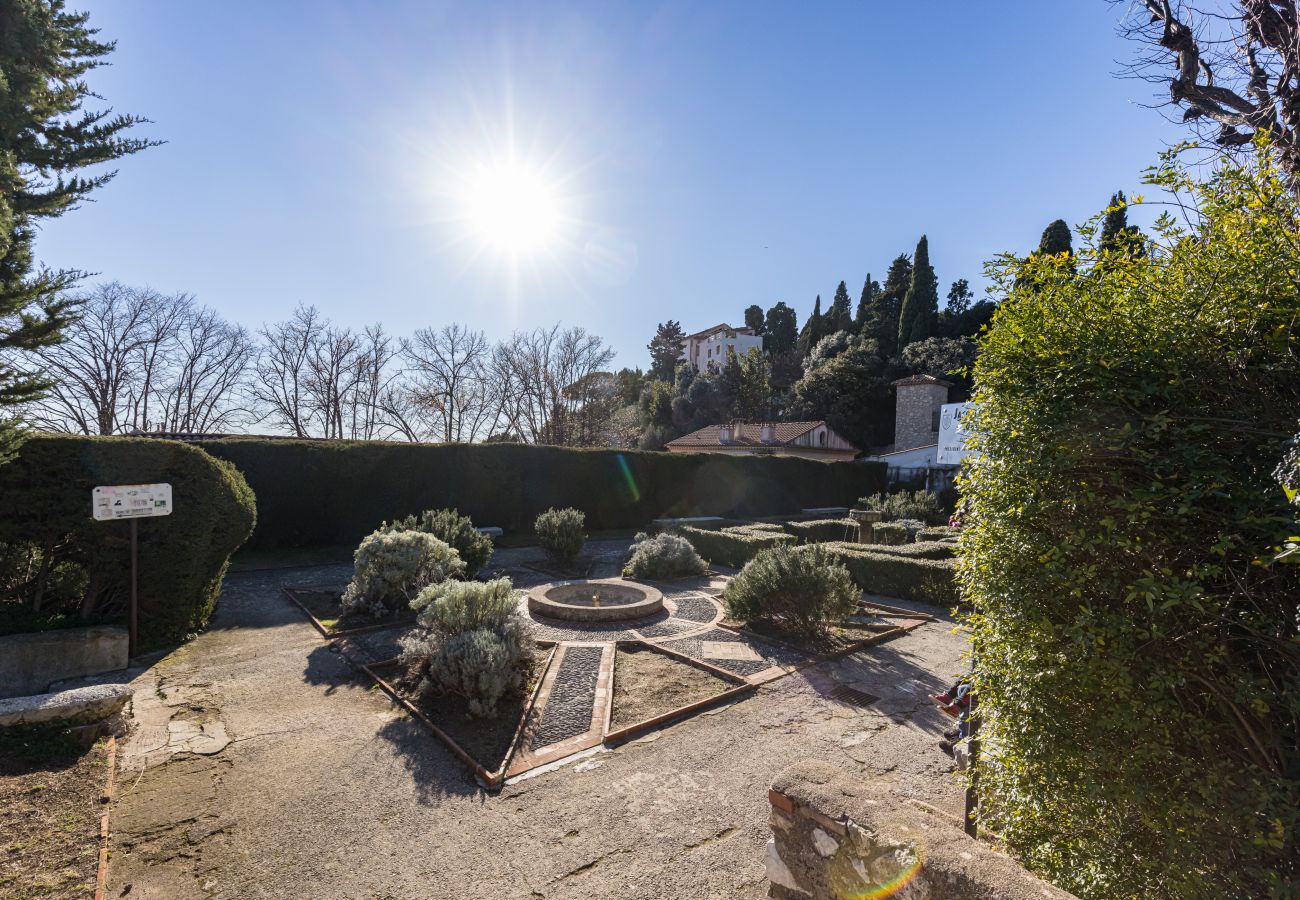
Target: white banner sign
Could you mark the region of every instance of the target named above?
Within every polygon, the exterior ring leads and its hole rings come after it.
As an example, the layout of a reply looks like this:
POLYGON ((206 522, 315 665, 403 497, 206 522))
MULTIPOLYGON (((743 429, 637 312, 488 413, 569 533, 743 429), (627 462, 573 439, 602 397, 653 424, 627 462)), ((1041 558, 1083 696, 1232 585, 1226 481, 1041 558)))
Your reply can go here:
POLYGON ((943 404, 941 411, 936 461, 940 465, 958 465, 972 451, 964 445, 971 432, 963 424, 963 418, 973 407, 972 403, 943 404))
POLYGON ((95 520, 106 520, 127 519, 170 515, 172 511, 172 486, 168 483, 131 485, 101 486, 93 488, 92 511, 95 520))

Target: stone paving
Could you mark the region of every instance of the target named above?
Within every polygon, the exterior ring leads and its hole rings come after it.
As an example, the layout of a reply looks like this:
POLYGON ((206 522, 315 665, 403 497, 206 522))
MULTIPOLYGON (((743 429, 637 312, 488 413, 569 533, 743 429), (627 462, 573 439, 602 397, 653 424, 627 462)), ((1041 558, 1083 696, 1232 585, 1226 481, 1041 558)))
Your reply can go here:
POLYGON ((534 746, 543 747, 587 733, 591 726, 592 714, 596 699, 596 688, 603 652, 600 646, 568 646, 565 650, 557 671, 555 683, 547 701, 541 711, 534 739, 534 746))

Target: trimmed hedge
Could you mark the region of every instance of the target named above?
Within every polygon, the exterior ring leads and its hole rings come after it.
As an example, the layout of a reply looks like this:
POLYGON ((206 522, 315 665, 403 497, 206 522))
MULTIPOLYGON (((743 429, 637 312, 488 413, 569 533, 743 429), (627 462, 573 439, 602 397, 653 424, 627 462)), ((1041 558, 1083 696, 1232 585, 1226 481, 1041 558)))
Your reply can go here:
POLYGON ((831 463, 783 457, 735 457, 718 454, 678 454, 499 444, 438 444, 232 438, 197 442, 208 453, 236 464, 258 495, 259 521, 251 543, 258 548, 353 545, 382 522, 430 508, 455 507, 479 524, 527 532, 538 514, 548 508, 573 506, 586 512, 588 529, 640 528, 655 518, 706 515, 746 518, 784 513, 815 505, 843 505, 847 499, 883 489, 885 468, 883 463, 831 463))
POLYGON ((52 548, 51 561, 55 566, 69 564, 86 572, 84 596, 46 598, 74 609, 84 607, 94 618, 123 612, 128 602, 130 567, 128 522, 94 521, 90 513, 94 486, 165 482, 173 485, 174 514, 139 521, 139 639, 142 650, 179 640, 204 625, 214 608, 229 558, 253 530, 257 515, 253 492, 236 469, 193 446, 178 442, 149 439, 41 435, 25 441, 16 460, 0 467, 0 496, 6 513, 0 517, 0 543, 52 548))
POLYGON ((821 545, 830 551, 838 561, 848 569, 855 583, 869 593, 924 602, 942 606, 954 606, 959 600, 955 577, 955 562, 951 559, 930 559, 897 555, 863 548, 874 546, 838 542, 821 545))
POLYGON ((955 542, 961 533, 961 529, 944 525, 942 526, 931 526, 920 530, 916 537, 917 542, 928 541, 942 541, 955 542))
POLYGON ((871 552, 914 558, 937 559, 952 559, 955 554, 955 547, 951 542, 931 541, 918 541, 899 545, 875 544, 857 545, 871 552))
POLYGON ((689 527, 682 527, 677 531, 689 541, 698 553, 709 562, 739 568, 749 561, 761 550, 782 545, 794 545, 797 540, 793 535, 763 530, 747 530, 743 528, 732 528, 722 531, 711 531, 689 527))
POLYGON ((846 534, 857 534, 858 524, 854 519, 844 518, 842 519, 825 519, 787 522, 784 527, 787 532, 808 543, 838 542, 846 541, 846 534))

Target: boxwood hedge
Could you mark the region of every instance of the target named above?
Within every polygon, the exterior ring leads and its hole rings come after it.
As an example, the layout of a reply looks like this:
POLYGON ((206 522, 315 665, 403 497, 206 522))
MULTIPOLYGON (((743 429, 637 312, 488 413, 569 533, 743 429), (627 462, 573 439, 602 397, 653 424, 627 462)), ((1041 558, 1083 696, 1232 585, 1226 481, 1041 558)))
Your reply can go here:
POLYGON ((803 542, 816 543, 835 541, 844 541, 848 535, 856 535, 859 527, 857 522, 848 518, 841 519, 824 519, 800 521, 791 521, 785 524, 785 530, 798 538, 803 542))
POLYGON ((793 545, 798 541, 794 536, 778 531, 740 527, 714 531, 684 526, 677 531, 690 542, 697 552, 708 562, 738 568, 744 565, 761 550, 782 545, 793 545))
POLYGON ((508 444, 426 444, 249 438, 230 438, 199 442, 210 454, 234 463, 257 493, 260 519, 251 544, 263 548, 354 544, 382 522, 430 508, 455 507, 477 524, 527 532, 538 514, 550 507, 575 507, 585 512, 588 529, 639 528, 658 517, 716 515, 742 518, 791 512, 808 506, 831 505, 882 488, 885 468, 881 463, 827 463, 802 459, 582 449, 508 444))
MULTIPOLYGON (((44 597, 46 604, 63 603, 73 616, 104 617, 104 612, 122 614, 129 594, 129 523, 94 521, 90 512, 94 486, 165 482, 172 484, 175 513, 139 521, 139 635, 141 648, 160 646, 180 638, 205 624, 215 604, 230 556, 251 534, 257 516, 253 492, 236 469, 193 446, 173 441, 109 437, 37 436, 25 441, 16 460, 0 467, 0 490, 5 512, 0 518, 0 544, 8 549, 29 548, 38 558, 47 554, 53 567, 78 570, 77 595, 44 597)), ((23 597, 26 587, 20 573, 4 572, 3 576, 23 597)))
POLYGON ((934 559, 881 552, 872 545, 835 542, 824 545, 841 564, 845 566, 856 584, 868 593, 919 601, 944 606, 953 606, 959 601, 955 578, 955 565, 953 559, 934 559))

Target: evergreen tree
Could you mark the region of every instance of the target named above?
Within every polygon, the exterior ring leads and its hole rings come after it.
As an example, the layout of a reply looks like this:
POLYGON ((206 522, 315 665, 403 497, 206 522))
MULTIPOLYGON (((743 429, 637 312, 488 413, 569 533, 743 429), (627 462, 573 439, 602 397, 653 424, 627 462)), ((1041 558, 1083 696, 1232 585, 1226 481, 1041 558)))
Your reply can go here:
POLYGON ((820 339, 823 335, 823 331, 820 295, 817 295, 813 312, 805 324, 799 335, 797 348, 800 356, 806 356, 809 351, 820 339))
POLYGON ((1103 222, 1099 245, 1101 250, 1114 254, 1122 252, 1139 254, 1143 252, 1140 229, 1135 225, 1129 225, 1127 221, 1127 200, 1122 190, 1111 196, 1103 222))
POLYGON ((35 399, 47 385, 37 373, 19 368, 18 354, 58 343, 76 308, 64 293, 82 276, 79 271, 36 268, 33 258, 34 237, 41 221, 60 217, 114 177, 115 171, 82 178, 77 173, 85 167, 111 161, 151 146, 150 141, 125 137, 124 132, 144 119, 82 109, 84 102, 95 97, 83 76, 102 65, 115 44, 96 40, 97 30, 87 26, 88 14, 65 12, 63 0, 0 0, 0 360, 0 463, 12 457, 22 437, 19 423, 2 410, 35 399))
POLYGON ((764 349, 773 354, 784 354, 794 351, 798 338, 797 313, 784 302, 778 302, 767 311, 764 330, 764 349))
POLYGON ((764 311, 758 304, 747 307, 744 313, 744 322, 746 326, 753 330, 754 334, 759 335, 763 335, 765 331, 765 320, 764 311))
POLYGON ((968 280, 963 278, 953 282, 947 295, 946 311, 953 316, 961 316, 970 310, 974 296, 970 289, 968 280))
POLYGON ((851 303, 845 282, 841 281, 838 286, 832 303, 827 313, 823 337, 838 331, 850 331, 852 324, 851 303))
POLYGON ((867 273, 862 292, 856 311, 853 330, 858 333, 862 333, 868 325, 874 306, 876 297, 880 290, 880 284, 872 280, 870 273, 867 273))
POLYGON ((897 347, 900 351, 912 342, 925 340, 933 334, 938 310, 937 279, 928 258, 928 239, 924 234, 918 243, 915 253, 911 283, 904 298, 900 314, 897 347))
POLYGON ((900 254, 891 264, 884 284, 877 298, 874 311, 869 320, 869 336, 875 339, 881 353, 888 357, 894 355, 897 349, 896 345, 902 301, 911 283, 912 269, 911 259, 905 254, 900 254))
POLYGON ((1062 253, 1072 253, 1072 233, 1070 228, 1064 220, 1058 219, 1049 224, 1043 232, 1037 253, 1045 255, 1058 255, 1062 253))
POLYGON ((665 323, 660 323, 657 327, 656 335, 647 346, 651 356, 651 366, 649 374, 651 378, 671 382, 682 353, 685 334, 679 322, 670 320, 665 323))

